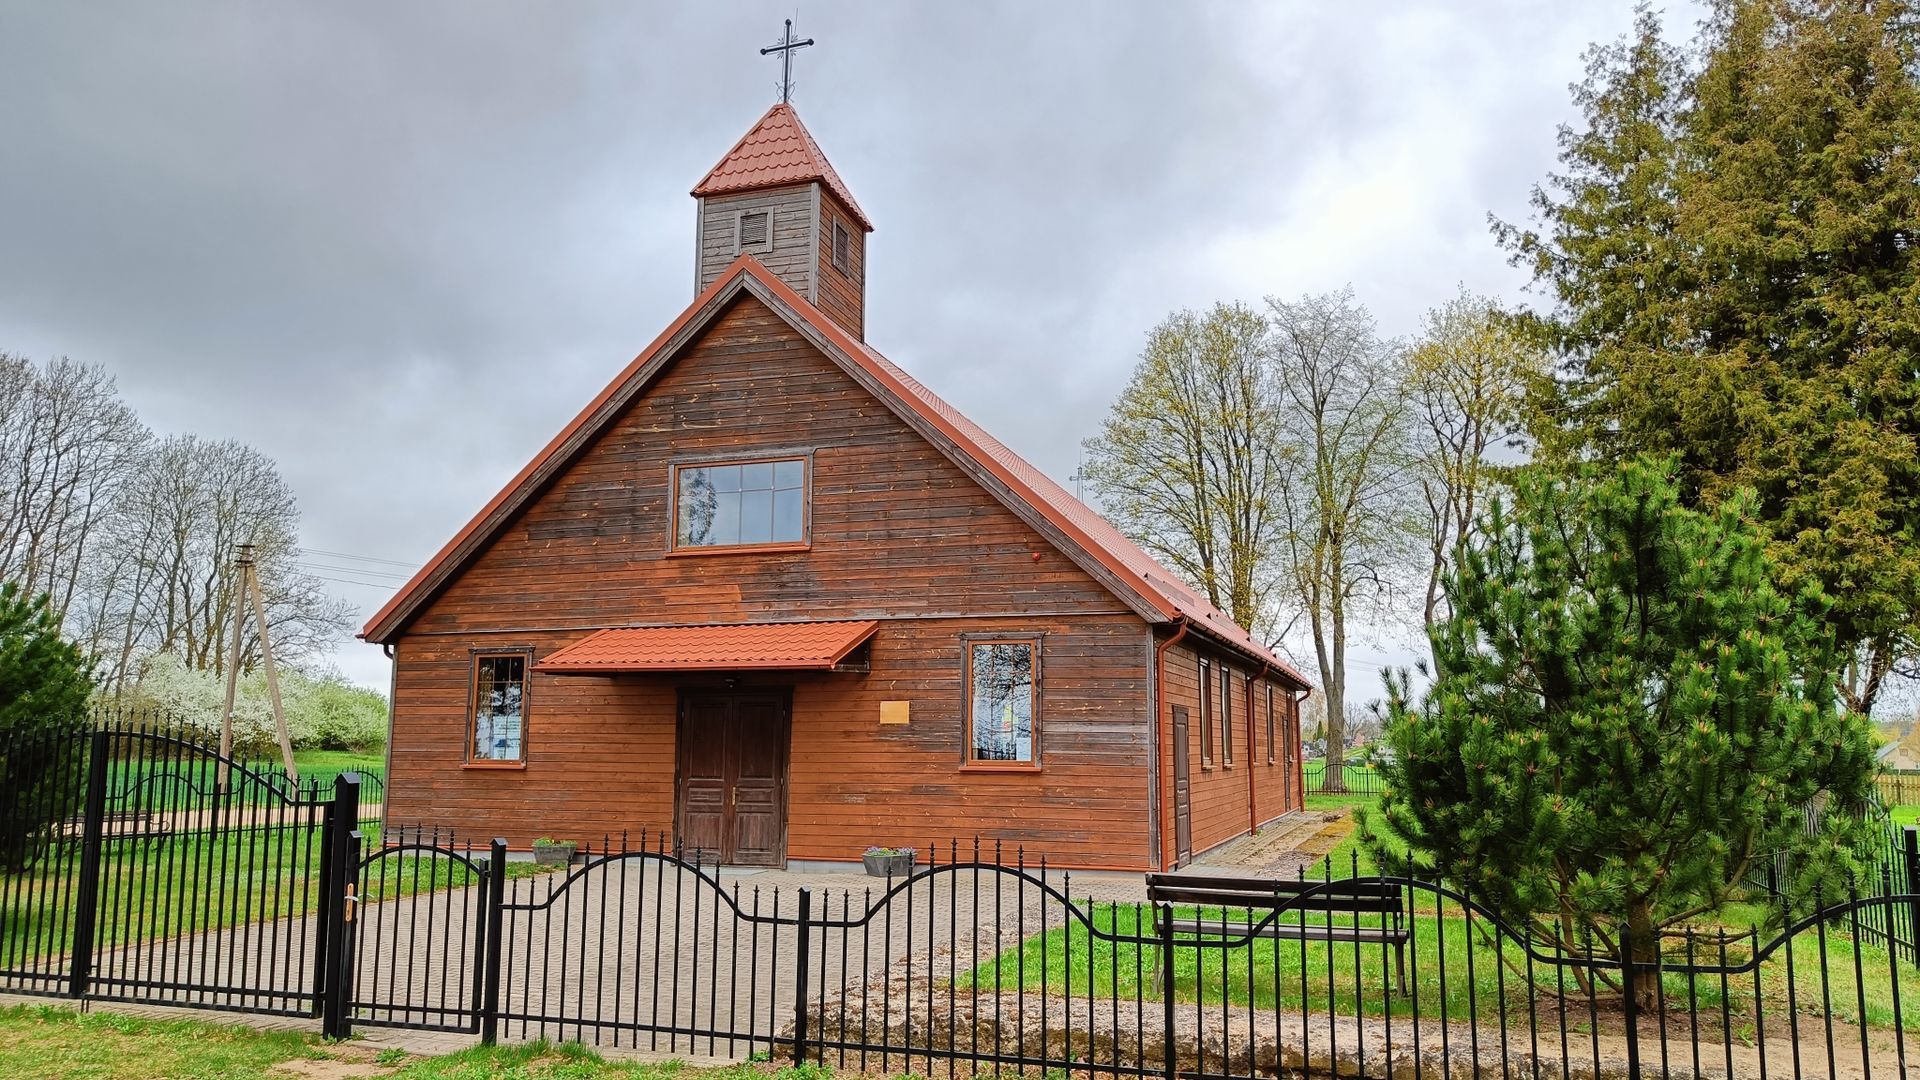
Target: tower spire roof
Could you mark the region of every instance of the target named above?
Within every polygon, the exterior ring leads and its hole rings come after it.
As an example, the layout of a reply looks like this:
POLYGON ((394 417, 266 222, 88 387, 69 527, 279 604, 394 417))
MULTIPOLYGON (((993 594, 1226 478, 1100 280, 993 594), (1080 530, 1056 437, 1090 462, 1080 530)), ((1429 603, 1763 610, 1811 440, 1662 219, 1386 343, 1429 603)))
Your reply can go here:
POLYGON ((690 192, 694 197, 701 197, 817 181, 824 183, 866 231, 872 232, 873 226, 789 103, 776 103, 690 192))

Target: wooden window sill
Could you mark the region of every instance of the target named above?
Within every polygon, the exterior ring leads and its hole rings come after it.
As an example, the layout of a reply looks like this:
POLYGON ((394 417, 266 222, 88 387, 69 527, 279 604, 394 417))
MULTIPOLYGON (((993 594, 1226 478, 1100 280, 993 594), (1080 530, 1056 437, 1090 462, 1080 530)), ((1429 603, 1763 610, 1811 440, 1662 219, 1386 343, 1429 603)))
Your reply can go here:
POLYGON ((1044 771, 1044 766, 1037 764, 1028 764, 976 762, 968 762, 959 767, 958 772, 1037 774, 1044 771))
POLYGON ((810 542, 692 547, 678 547, 665 552, 667 558, 747 554, 805 553, 811 550, 810 542))
POLYGON ((509 762, 469 761, 463 764, 463 769, 479 771, 524 771, 527 764, 523 761, 509 762))

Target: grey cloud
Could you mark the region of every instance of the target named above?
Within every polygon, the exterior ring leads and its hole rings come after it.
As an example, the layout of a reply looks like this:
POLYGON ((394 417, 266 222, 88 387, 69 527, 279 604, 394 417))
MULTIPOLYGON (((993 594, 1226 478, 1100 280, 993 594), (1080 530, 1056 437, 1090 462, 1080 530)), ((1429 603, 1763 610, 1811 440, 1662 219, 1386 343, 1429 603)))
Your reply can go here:
MULTIPOLYGON (((776 65, 757 56, 791 5, 531 5, 448 2, 401 4, 1 4, 0 348, 105 363, 151 424, 249 440, 277 458, 302 501, 310 546, 410 561, 424 559, 691 298, 692 185, 772 100, 776 65)), ((871 249, 869 338, 1056 476, 1067 477, 1150 325, 1173 307, 1352 283, 1398 333, 1463 279, 1494 289, 1516 282, 1484 235, 1485 211, 1522 212, 1526 188, 1547 169, 1581 45, 1627 26, 1627 5, 1485 2, 1458 5, 806 4, 799 29, 821 43, 799 55, 797 106, 878 227, 871 249), (1383 239, 1354 222, 1290 217, 1304 185, 1333 168, 1380 177, 1382 140, 1416 114, 1437 118, 1466 178, 1460 190, 1435 191, 1418 168, 1388 177, 1419 229, 1383 239)), ((342 664, 369 683, 385 679, 373 649, 346 645, 342 664)), ((342 585, 369 612, 382 590, 342 585)))

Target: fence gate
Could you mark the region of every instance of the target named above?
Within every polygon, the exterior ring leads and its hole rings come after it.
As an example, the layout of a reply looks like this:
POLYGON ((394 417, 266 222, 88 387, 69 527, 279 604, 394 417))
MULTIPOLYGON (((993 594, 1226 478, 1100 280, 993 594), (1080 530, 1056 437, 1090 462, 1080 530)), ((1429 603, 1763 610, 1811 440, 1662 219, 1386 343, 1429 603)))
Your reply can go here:
POLYGON ((0 988, 79 999, 102 999, 293 1015, 317 1014, 323 982, 327 866, 322 854, 351 828, 358 811, 356 784, 341 784, 333 799, 223 757, 212 749, 152 727, 115 726, 60 737, 19 739, 0 747, 14 776, 28 778, 0 801, 0 988))
POLYGON ((477 1033, 487 1012, 487 973, 495 971, 497 991, 498 887, 504 877, 504 841, 477 858, 472 848, 455 849, 437 833, 402 834, 363 856, 360 833, 349 836, 341 864, 351 870, 336 878, 347 885, 336 909, 343 986, 349 989, 329 1014, 328 1033, 344 1038, 352 1024, 477 1033), (492 966, 488 965, 490 943, 495 944, 492 966))

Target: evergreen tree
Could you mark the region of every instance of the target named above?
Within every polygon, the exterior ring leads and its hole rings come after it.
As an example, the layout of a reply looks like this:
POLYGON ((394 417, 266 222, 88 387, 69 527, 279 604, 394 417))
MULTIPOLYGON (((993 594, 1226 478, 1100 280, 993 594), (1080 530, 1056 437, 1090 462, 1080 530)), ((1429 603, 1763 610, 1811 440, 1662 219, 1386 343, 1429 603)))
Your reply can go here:
POLYGON ((1510 499, 1494 499, 1478 535, 1462 547, 1446 582, 1450 611, 1430 631, 1440 673, 1422 701, 1411 698, 1405 673, 1389 680, 1385 795, 1362 833, 1385 868, 1451 882, 1514 926, 1549 944, 1578 945, 1589 930, 1608 949, 1629 929, 1637 956, 1650 958, 1657 932, 1723 905, 1765 860, 1784 852, 1795 872, 1785 885, 1794 905, 1804 906, 1822 881, 1829 899, 1841 893, 1869 831, 1858 811, 1872 791, 1873 736, 1865 719, 1838 708, 1823 597, 1778 590, 1763 534, 1744 518, 1752 499, 1734 492, 1709 513, 1685 509, 1664 462, 1641 459, 1618 466, 1587 466, 1571 478, 1539 468, 1519 470, 1510 499), (1803 807, 1819 806, 1826 817, 1816 835, 1804 828, 1803 807), (1409 848, 1405 857, 1387 851, 1381 826, 1409 848))
POLYGON ((29 599, 15 582, 0 586, 0 867, 19 870, 31 859, 37 837, 47 825, 72 814, 82 790, 71 765, 84 761, 84 755, 72 753, 72 741, 88 728, 88 704, 93 685, 91 665, 81 651, 61 636, 59 624, 45 595, 29 599))
POLYGON ((1587 82, 1575 93, 1586 125, 1562 132, 1562 171, 1535 193, 1538 230, 1496 227, 1505 245, 1557 302, 1541 324, 1559 350, 1564 375, 1538 401, 1533 429, 1542 461, 1624 460, 1646 452, 1674 455, 1684 499, 1703 506, 1751 490, 1785 586, 1815 585, 1830 595, 1843 697, 1855 711, 1870 712, 1889 676, 1920 652, 1920 151, 1920 8, 1911 0, 1717 0, 1694 49, 1685 54, 1662 41, 1658 20, 1644 11, 1630 40, 1594 52, 1587 82))

